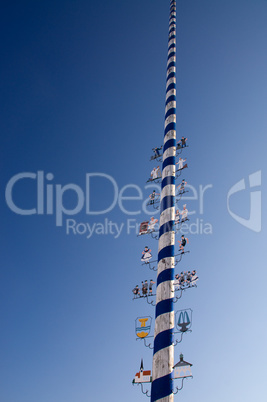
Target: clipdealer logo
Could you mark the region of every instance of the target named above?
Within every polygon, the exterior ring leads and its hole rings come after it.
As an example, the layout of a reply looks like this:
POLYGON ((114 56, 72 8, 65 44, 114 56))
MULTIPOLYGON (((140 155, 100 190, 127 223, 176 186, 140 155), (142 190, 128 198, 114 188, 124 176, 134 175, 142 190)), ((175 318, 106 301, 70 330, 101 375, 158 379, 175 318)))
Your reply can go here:
MULTIPOLYGON (((160 193, 161 189, 160 185, 155 183, 148 183, 142 188, 134 184, 128 184, 120 188, 114 178, 104 173, 86 173, 84 187, 71 183, 63 185, 55 183, 54 174, 41 171, 35 172, 22 172, 11 177, 6 186, 5 195, 7 205, 11 211, 19 215, 51 215, 55 217, 56 226, 61 227, 66 223, 66 234, 83 235, 89 239, 94 234, 104 235, 108 234, 118 238, 124 229, 128 235, 132 232, 138 233, 141 217, 138 222, 136 218, 143 213, 147 216, 160 214, 160 209, 149 208, 150 202, 147 192, 157 191, 160 193), (127 222, 112 222, 106 215, 117 206, 122 213, 136 219, 127 219, 127 222), (91 216, 105 216, 104 220, 85 222, 72 218, 81 212, 91 216), (105 199, 103 210, 92 210, 92 204, 96 205, 103 195, 105 199), (26 206, 25 200, 20 202, 17 191, 23 191, 26 196, 26 206), (33 185, 28 195, 23 189, 24 184, 26 189, 33 185), (31 201, 31 196, 37 197, 34 205, 31 201)), ((212 234, 212 224, 202 219, 204 212, 204 197, 208 189, 213 188, 211 184, 201 185, 197 188, 187 183, 187 190, 183 196, 183 202, 194 201, 197 210, 191 210, 187 213, 190 217, 198 213, 202 218, 190 219, 189 225, 186 221, 182 228, 185 233, 198 234, 212 234)))
MULTIPOLYGON (((54 178, 52 173, 45 174, 42 170, 35 173, 29 172, 18 173, 9 180, 6 186, 5 195, 7 206, 15 213, 21 215, 55 215, 56 226, 62 227, 64 217, 77 215, 84 208, 87 215, 95 216, 107 214, 117 205, 124 214, 132 216, 137 216, 143 212, 147 215, 155 215, 160 212, 148 208, 148 198, 144 194, 141 188, 134 184, 128 184, 122 187, 120 190, 115 180, 111 176, 104 173, 86 173, 85 178, 85 190, 76 184, 72 183, 64 185, 51 183, 54 178), (93 211, 91 208, 90 198, 92 192, 91 179, 96 178, 108 181, 112 189, 107 193, 113 200, 109 200, 110 204, 105 210, 93 211), (36 206, 32 208, 23 208, 19 205, 19 201, 15 202, 13 196, 13 191, 19 181, 30 180, 35 182, 37 198, 36 206), (72 208, 66 208, 66 193, 70 191, 75 194, 76 202, 72 208), (135 210, 128 210, 125 205, 128 201, 138 201, 139 209, 135 210), (134 195, 127 196, 129 188, 134 195)), ((261 190, 250 191, 250 215, 248 219, 238 215, 230 209, 230 200, 233 195, 246 189, 245 179, 244 178, 231 187, 227 195, 227 206, 228 212, 233 219, 243 226, 253 231, 257 232, 261 232, 261 190)), ((66 219, 66 230, 67 234, 72 232, 75 234, 86 234, 89 239, 93 233, 100 234, 111 234, 118 233, 117 237, 122 233, 119 224, 106 219, 103 223, 79 223, 72 219, 66 219)), ((190 191, 190 195, 183 195, 183 201, 197 201, 199 205, 199 215, 204 215, 204 193, 213 187, 211 184, 205 186, 199 185, 198 189, 188 183, 187 187, 190 191)), ((183 230, 193 234, 212 233, 212 225, 202 219, 197 218, 196 222, 191 223, 188 228, 183 226, 183 230), (198 226, 197 231, 194 225, 198 226)), ((252 189, 261 186, 261 170, 249 175, 249 187, 252 189)), ((128 218, 127 234, 133 227, 138 228, 138 222, 128 218)), ((160 193, 160 185, 151 183, 144 186, 144 190, 156 189, 160 193)), ((188 215, 194 215, 197 211, 191 210, 188 215)), ((99 194, 93 193, 98 196, 102 196, 102 192, 99 194)))
POLYGON ((121 211, 128 215, 133 215, 140 214, 142 211, 129 211, 123 206, 123 201, 130 200, 143 200, 143 195, 141 190, 137 185, 131 184, 125 185, 120 191, 116 182, 111 176, 103 173, 87 173, 85 183, 85 192, 78 184, 70 183, 65 185, 57 184, 45 183, 45 181, 50 182, 54 179, 54 175, 50 172, 45 175, 43 171, 38 171, 37 173, 25 172, 17 174, 10 179, 6 186, 5 195, 7 206, 15 213, 21 215, 52 215, 55 213, 56 219, 56 226, 63 226, 63 215, 77 215, 85 207, 86 214, 91 215, 101 215, 106 214, 112 210, 118 202, 121 211), (92 211, 90 208, 90 180, 94 177, 103 178, 109 181, 113 187, 113 200, 109 207, 101 211, 92 211), (20 181, 27 179, 36 181, 37 199, 37 204, 35 208, 27 209, 23 209, 16 205, 13 199, 13 191, 16 184, 20 181), (77 202, 73 208, 65 208, 64 203, 65 192, 72 191, 76 196, 77 202), (137 196, 128 197, 123 194, 130 188, 137 191, 137 196), (54 210, 54 202, 55 204, 55 212, 54 210))
MULTIPOLYGON (((246 219, 238 215, 231 211, 230 206, 230 199, 232 195, 237 193, 246 189, 245 179, 244 178, 232 186, 227 195, 227 208, 230 215, 234 219, 243 226, 255 232, 261 232, 261 190, 250 191, 250 215, 248 219, 246 219)), ((261 186, 261 170, 249 175, 249 185, 250 189, 261 186)))

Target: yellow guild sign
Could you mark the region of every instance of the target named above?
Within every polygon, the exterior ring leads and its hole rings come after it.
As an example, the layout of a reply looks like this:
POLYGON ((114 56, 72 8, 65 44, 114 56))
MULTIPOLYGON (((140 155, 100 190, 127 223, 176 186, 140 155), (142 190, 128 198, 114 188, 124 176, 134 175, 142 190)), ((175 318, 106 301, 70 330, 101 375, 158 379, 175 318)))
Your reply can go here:
POLYGON ((140 317, 135 320, 136 324, 135 323, 136 329, 136 335, 140 338, 144 338, 148 336, 150 332, 151 326, 151 317, 140 317))

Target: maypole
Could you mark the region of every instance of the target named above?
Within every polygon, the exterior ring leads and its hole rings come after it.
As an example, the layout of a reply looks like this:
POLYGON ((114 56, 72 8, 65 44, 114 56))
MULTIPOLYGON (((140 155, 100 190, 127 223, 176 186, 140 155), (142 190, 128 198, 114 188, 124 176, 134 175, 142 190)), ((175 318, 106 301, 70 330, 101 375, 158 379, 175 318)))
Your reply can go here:
POLYGON ((157 279, 143 280, 140 288, 137 284, 133 290, 133 300, 142 299, 155 308, 155 315, 154 336, 150 335, 153 320, 150 315, 143 315, 135 320, 136 339, 143 340, 145 346, 153 350, 153 361, 152 372, 144 369, 143 358, 141 362, 140 371, 135 374, 133 384, 140 385, 143 394, 150 397, 150 401, 173 402, 175 394, 183 388, 184 379, 192 378, 191 368, 192 364, 185 361, 181 352, 179 362, 174 365, 174 347, 182 342, 184 334, 191 332, 192 318, 192 310, 188 308, 174 312, 174 304, 182 297, 182 293, 188 289, 197 287, 198 276, 195 269, 183 271, 175 274, 175 268, 181 261, 183 256, 191 251, 184 249, 189 240, 182 234, 179 242, 179 251, 175 255, 175 233, 181 232, 189 220, 187 207, 185 203, 182 209, 175 210, 175 204, 179 204, 184 194, 188 192, 186 179, 181 181, 176 190, 175 181, 189 165, 180 157, 176 163, 176 156, 181 154, 188 147, 187 138, 183 137, 176 144, 176 0, 171 0, 170 7, 166 87, 164 139, 163 146, 152 148, 154 154, 149 161, 157 162, 162 161, 162 170, 155 165, 147 182, 161 183, 161 192, 157 194, 155 190, 150 194, 146 205, 155 210, 155 214, 160 208, 160 218, 159 227, 156 227, 158 220, 153 216, 141 223, 138 236, 149 235, 154 239, 158 240, 158 260, 153 259, 152 247, 144 246, 141 258, 142 265, 148 267, 152 274, 157 273, 157 279), (178 380, 181 384, 174 389, 174 380, 178 380), (146 388, 152 381, 151 394, 146 388), (157 288, 154 294, 152 285, 156 283, 157 288), (174 339, 177 334, 181 337, 174 339), (155 304, 153 299, 156 295, 155 304))
POLYGON ((175 176, 176 168, 175 164, 176 148, 176 1, 172 0, 170 4, 170 14, 169 27, 166 94, 165 123, 163 153, 161 194, 161 207, 159 236, 158 257, 157 280, 156 305, 154 340, 154 347, 152 377, 151 402, 161 400, 165 402, 169 402, 173 401, 173 394, 172 375, 174 364, 174 348, 173 344, 174 314, 173 302, 174 294, 173 284, 174 276, 175 233, 174 229, 175 217, 175 176))

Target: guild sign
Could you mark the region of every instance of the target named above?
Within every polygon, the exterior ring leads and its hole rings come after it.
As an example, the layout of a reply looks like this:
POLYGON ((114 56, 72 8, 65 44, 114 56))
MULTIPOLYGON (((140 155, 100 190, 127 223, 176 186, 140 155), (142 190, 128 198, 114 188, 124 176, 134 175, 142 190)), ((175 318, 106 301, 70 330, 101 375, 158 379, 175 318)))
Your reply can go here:
POLYGON ((186 310, 181 310, 176 312, 177 322, 177 324, 176 324, 179 331, 183 333, 188 331, 191 328, 192 324, 192 310, 190 309, 184 309, 186 310))
POLYGON ((149 221, 145 221, 141 222, 139 230, 139 235, 147 234, 148 233, 148 229, 149 221))
POLYGON ((149 316, 145 317, 138 317, 135 321, 135 329, 137 337, 142 339, 148 336, 150 332, 151 326, 151 324, 152 318, 149 316))
POLYGON ((174 368, 173 377, 175 379, 183 379, 188 377, 192 377, 192 373, 191 370, 192 364, 183 360, 183 354, 180 354, 180 361, 172 368, 174 368))

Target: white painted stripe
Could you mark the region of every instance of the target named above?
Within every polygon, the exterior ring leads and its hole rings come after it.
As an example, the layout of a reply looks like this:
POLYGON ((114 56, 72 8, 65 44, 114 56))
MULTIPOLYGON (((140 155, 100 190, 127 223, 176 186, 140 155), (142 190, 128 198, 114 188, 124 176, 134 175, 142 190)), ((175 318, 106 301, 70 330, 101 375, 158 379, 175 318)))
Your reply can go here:
POLYGON ((173 195, 171 196, 175 196, 175 190, 176 192, 175 185, 173 184, 169 184, 167 185, 162 189, 161 194, 161 200, 166 196, 173 195))
POLYGON ((170 165, 168 166, 167 166, 163 169, 162 174, 162 180, 166 177, 171 176, 175 176, 175 170, 176 172, 175 165, 170 165))
MULTIPOLYGON (((174 291, 173 280, 169 280, 161 283, 157 286, 157 291, 156 304, 164 300, 173 298, 174 296, 174 291)), ((164 328, 167 329, 169 328, 164 328)))
POLYGON ((176 122, 176 114, 171 114, 173 115, 168 116, 165 121, 165 127, 163 128, 166 128, 169 123, 176 122))
POLYGON ((166 88, 168 88, 168 86, 172 83, 176 83, 176 77, 172 77, 168 79, 166 83, 166 88))
MULTIPOLYGON (((162 182, 166 177, 173 176, 175 175, 175 166, 171 164, 172 165, 168 165, 163 169, 162 176, 162 182)), ((171 185, 175 185, 173 184, 168 184, 167 186, 171 185)), ((165 194, 166 195, 167 195, 166 191, 165 194)), ((165 189, 165 186, 164 187, 165 189)))
POLYGON ((176 47, 171 47, 168 51, 167 57, 168 56, 169 56, 170 53, 175 52, 176 52, 176 47))
POLYGON ((162 398, 158 399, 157 402, 174 402, 174 394, 170 394, 169 396, 162 398))
POLYGON ((171 328, 174 328, 174 322, 175 318, 174 311, 166 313, 165 313, 157 317, 155 321, 155 325, 154 338, 161 332, 162 332, 171 328), (170 327, 169 324, 169 323, 171 323, 170 327))
MULTIPOLYGON (((166 91, 168 87, 170 84, 176 84, 176 77, 170 77, 166 82, 166 91)), ((167 99, 166 100, 167 102, 167 99)))
POLYGON ((176 154, 176 147, 174 146, 167 148, 163 155, 164 160, 168 157, 175 156, 176 154))
POLYGON ((174 349, 173 345, 170 346, 160 350, 155 354, 154 353, 153 362, 156 364, 153 364, 152 380, 154 381, 156 379, 167 375, 172 372, 174 364, 174 349))
POLYGON ((176 97, 176 88, 172 88, 174 89, 170 89, 166 94, 166 101, 170 96, 175 95, 176 97))
POLYGON ((161 260, 158 264, 158 266, 157 275, 158 275, 163 271, 166 269, 174 268, 175 260, 175 258, 173 257, 165 257, 165 258, 161 260))
POLYGON ((170 165, 168 166, 163 169, 162 176, 162 182, 166 177, 173 176, 174 176, 175 172, 175 167, 174 169, 173 165, 170 165))
MULTIPOLYGON (((167 232, 162 235, 159 240, 159 246, 158 250, 159 252, 164 248, 171 245, 175 245, 175 232, 171 231, 172 232, 167 232)), ((167 222, 171 220, 170 218, 167 222)))
POLYGON ((176 44, 176 38, 171 38, 173 39, 169 40, 168 44, 168 48, 171 44, 176 44))
MULTIPOLYGON (((168 208, 161 213, 160 220, 160 226, 161 226, 166 223, 170 221, 174 220, 174 218, 171 214, 174 212, 175 213, 175 207, 172 207, 168 208), (164 212, 166 211, 167 213, 164 212), (174 211, 172 211, 173 209, 174 211)), ((168 233, 174 233, 172 230, 171 232, 167 232, 162 235, 161 235, 160 239, 166 235, 168 233)), ((166 245, 165 243, 164 248, 166 245)), ((160 245, 159 248, 160 250, 160 245)))
POLYGON ((176 132, 173 130, 171 130, 165 135, 164 140, 164 144, 170 139, 176 139, 176 132))
POLYGON ((170 73, 175 72, 176 71, 176 67, 175 66, 171 66, 173 67, 170 67, 167 71, 166 77, 168 77, 170 73))
POLYGON ((171 62, 175 62, 176 60, 176 56, 173 56, 169 58, 168 61, 168 66, 171 62))
POLYGON ((165 108, 165 114, 166 114, 168 110, 172 108, 176 108, 176 101, 171 101, 170 103, 169 101, 165 108))

